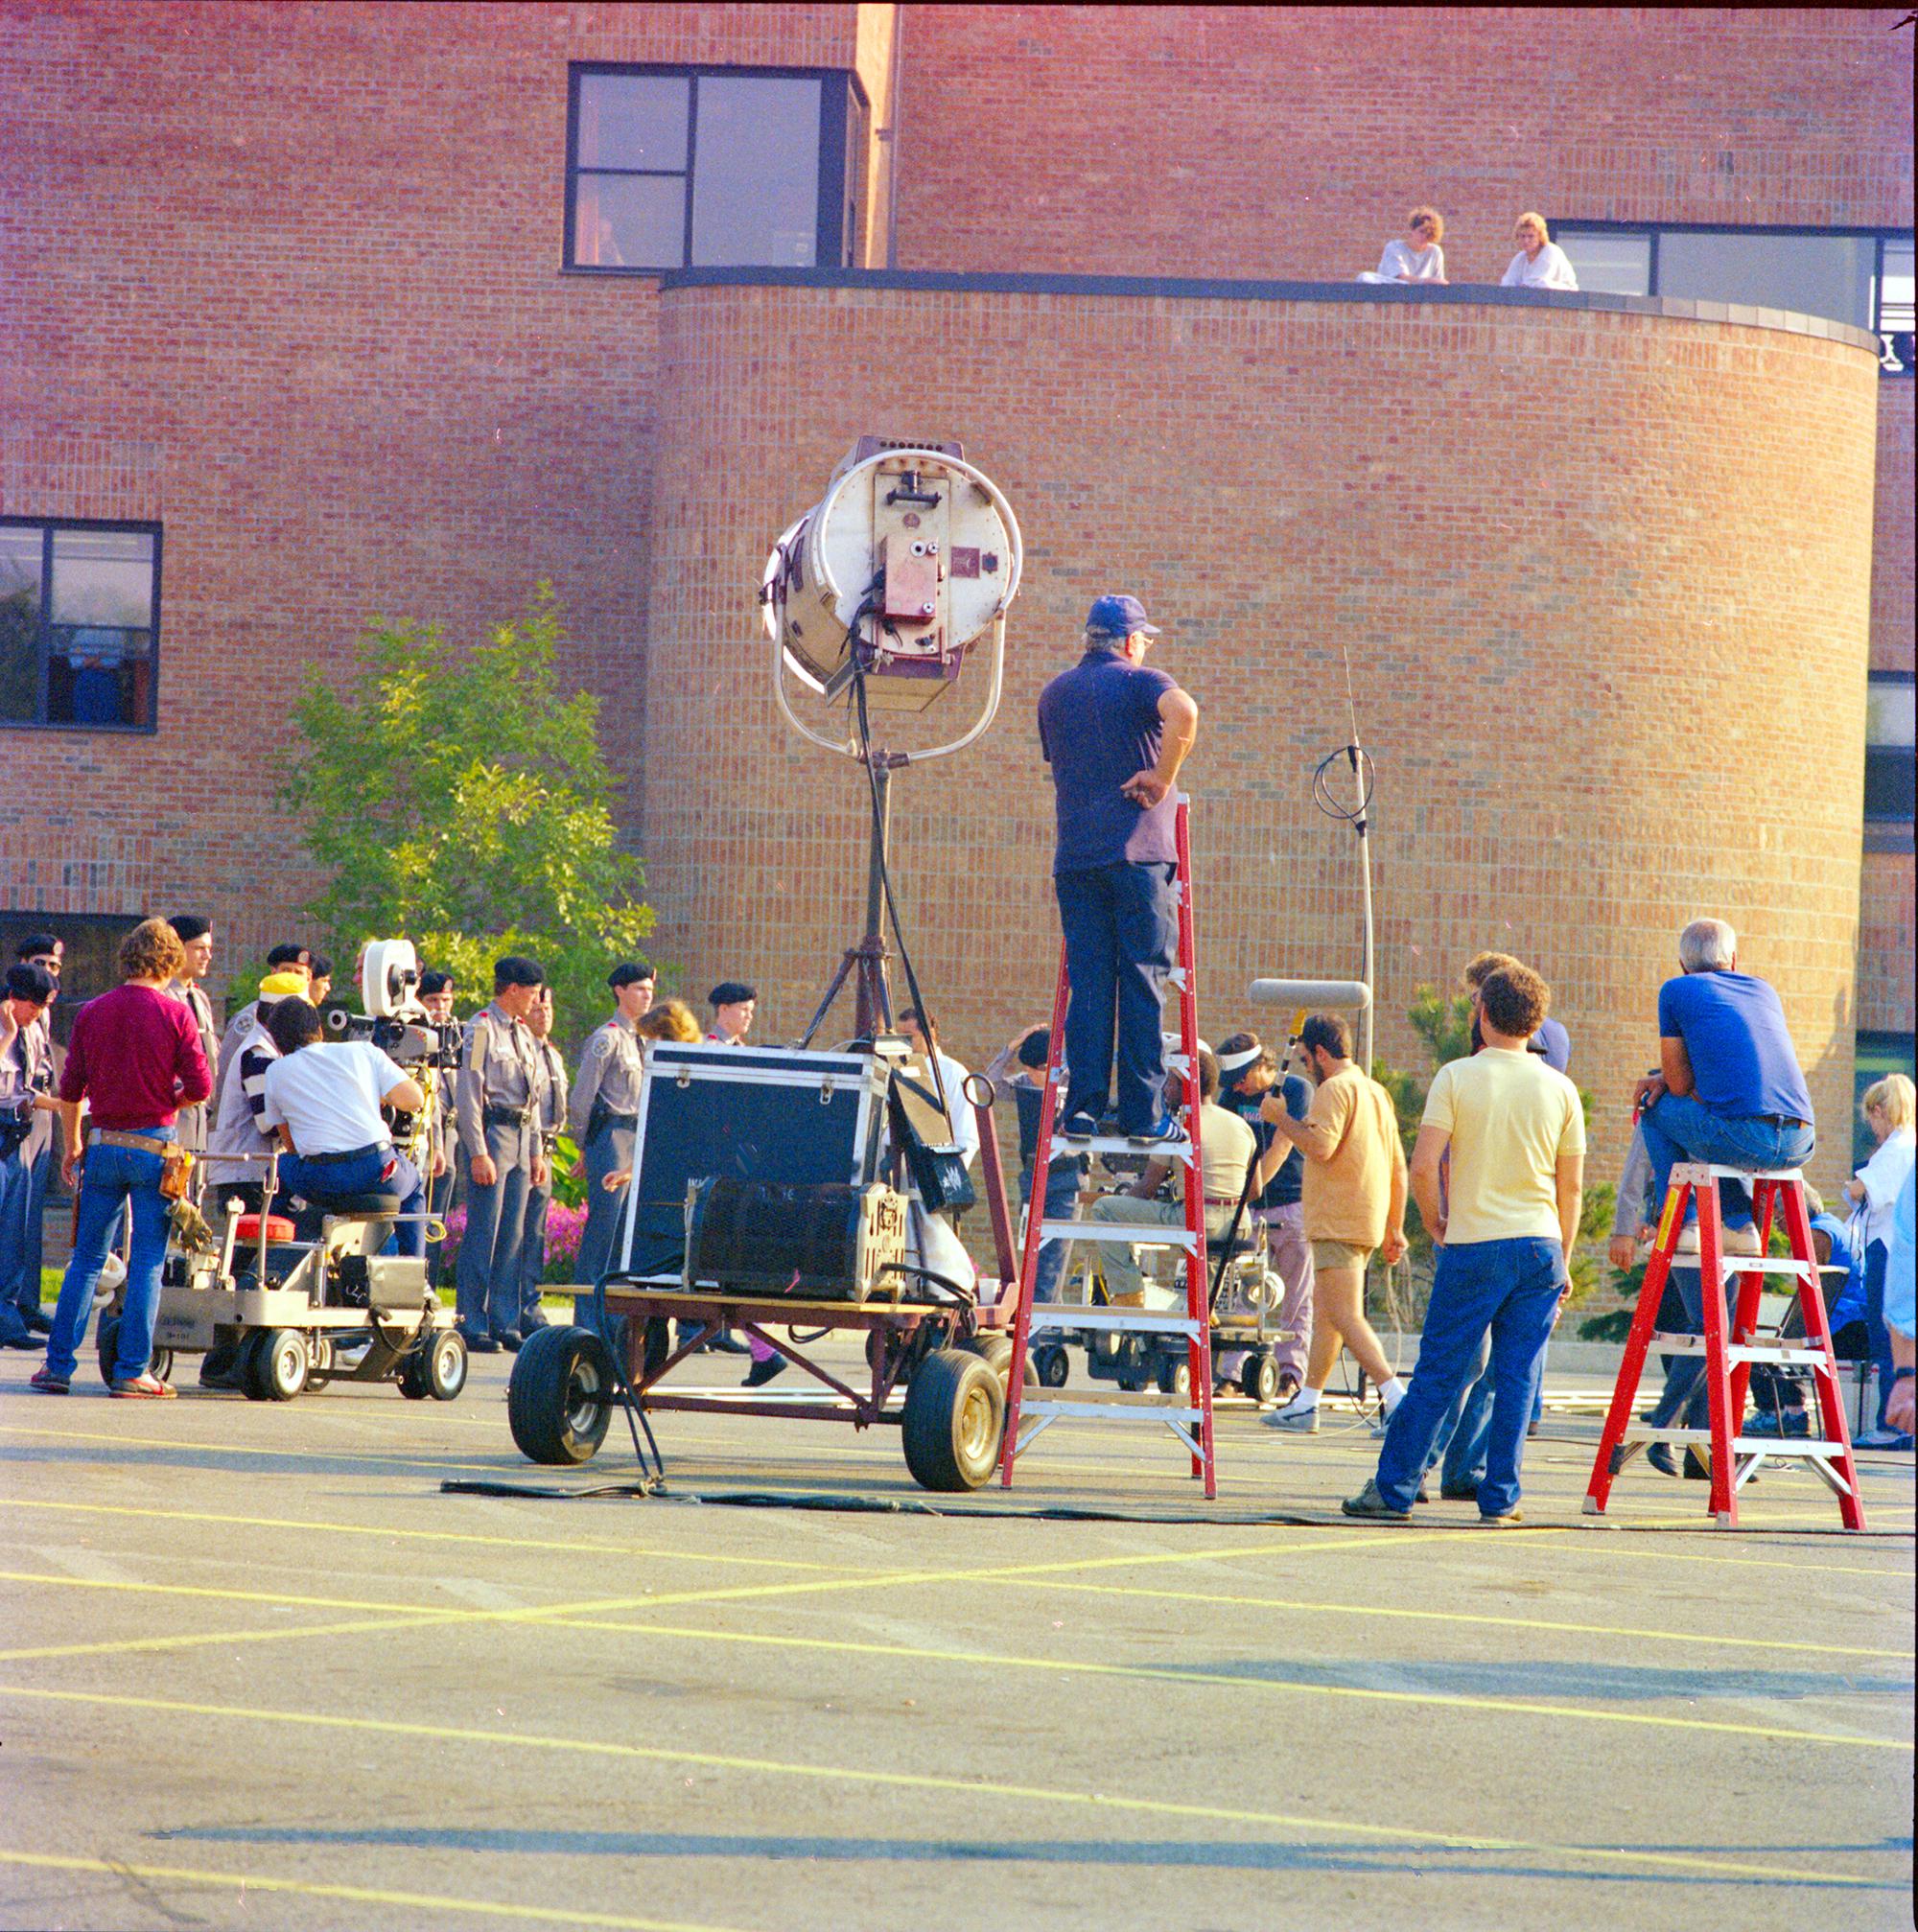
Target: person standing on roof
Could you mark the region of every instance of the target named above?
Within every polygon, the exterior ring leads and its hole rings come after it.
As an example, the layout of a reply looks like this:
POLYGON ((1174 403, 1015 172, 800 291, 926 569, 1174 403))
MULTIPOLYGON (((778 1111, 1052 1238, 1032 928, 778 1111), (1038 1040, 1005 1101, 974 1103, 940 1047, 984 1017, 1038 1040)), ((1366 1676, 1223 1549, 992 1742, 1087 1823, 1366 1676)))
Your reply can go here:
POLYGON ((1116 1098, 1117 1130, 1140 1145, 1178 1139, 1181 1129, 1163 1105, 1162 997, 1177 947, 1175 780, 1197 736, 1198 707, 1169 675, 1143 663, 1157 632, 1135 596, 1108 594, 1091 604, 1079 663, 1049 681, 1038 704, 1041 751, 1052 770, 1057 818, 1054 880, 1064 940, 1070 993, 1064 1041, 1069 1079, 1062 1132, 1067 1138, 1088 1139, 1101 1130, 1110 1101, 1116 1098))

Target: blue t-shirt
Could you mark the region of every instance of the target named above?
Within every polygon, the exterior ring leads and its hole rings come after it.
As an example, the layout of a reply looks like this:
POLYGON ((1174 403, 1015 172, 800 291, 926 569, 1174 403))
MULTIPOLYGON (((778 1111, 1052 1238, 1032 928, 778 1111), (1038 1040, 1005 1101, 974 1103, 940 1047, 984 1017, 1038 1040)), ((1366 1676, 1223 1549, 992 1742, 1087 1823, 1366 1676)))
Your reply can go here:
MULTIPOLYGON (((1295 1147, 1282 1162, 1266 1188, 1251 1205, 1262 1211, 1298 1203, 1301 1198, 1303 1161, 1299 1150, 1295 1147)), ((1235 1091, 1224 1096, 1224 1104, 1252 1127, 1261 1155, 1271 1145, 1278 1129, 1261 1118, 1260 1109, 1266 1096, 1249 1097, 1235 1091)), ((1271 1091, 1280 1092, 1288 1116, 1300 1122, 1307 1117, 1313 1089, 1299 1076, 1288 1074, 1271 1091)))
POLYGON ((1700 971, 1666 981, 1658 995, 1658 1028, 1661 1037, 1682 1038, 1694 1072, 1696 1100, 1710 1111, 1725 1117, 1784 1116, 1812 1123, 1813 1106, 1776 992, 1766 982, 1750 975, 1726 971, 1700 971))
POLYGON ((1543 1020, 1529 1045, 1544 1059, 1547 1064, 1559 1073, 1568 1073, 1571 1044, 1567 1031, 1560 1022, 1549 1016, 1543 1020))
POLYGON ((1833 1333, 1866 1315, 1864 1272, 1859 1255, 1854 1251, 1845 1224, 1828 1212, 1810 1218, 1813 1229, 1825 1231, 1831 1245, 1830 1265, 1847 1270, 1842 1282, 1829 1276, 1820 1278, 1829 1325, 1833 1333))
POLYGON ((1134 776, 1157 765, 1161 744, 1160 697, 1177 685, 1167 673, 1133 664, 1116 651, 1089 650, 1077 665, 1049 681, 1039 701, 1038 717, 1042 751, 1053 771, 1058 831, 1054 872, 1082 870, 1120 863, 1170 863, 1176 859, 1175 798, 1171 790, 1158 805, 1145 809, 1123 795, 1120 788, 1134 776))

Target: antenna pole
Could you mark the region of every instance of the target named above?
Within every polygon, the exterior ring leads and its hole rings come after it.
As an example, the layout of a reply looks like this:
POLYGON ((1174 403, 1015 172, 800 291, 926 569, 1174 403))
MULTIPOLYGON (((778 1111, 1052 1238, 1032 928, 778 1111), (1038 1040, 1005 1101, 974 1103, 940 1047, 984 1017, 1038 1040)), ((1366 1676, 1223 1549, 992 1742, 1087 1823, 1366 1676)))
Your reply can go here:
MULTIPOLYGON (((1358 839, 1362 882, 1363 929, 1361 979, 1368 988, 1373 987, 1374 958, 1374 916, 1369 856, 1368 803, 1348 650, 1343 645, 1351 735, 1346 754, 1354 783, 1355 814, 1352 825, 1358 839)), ((1376 999, 1375 995, 1363 1009, 1360 1018, 1360 1064, 1369 1076, 1373 1059, 1373 1018, 1376 999)))

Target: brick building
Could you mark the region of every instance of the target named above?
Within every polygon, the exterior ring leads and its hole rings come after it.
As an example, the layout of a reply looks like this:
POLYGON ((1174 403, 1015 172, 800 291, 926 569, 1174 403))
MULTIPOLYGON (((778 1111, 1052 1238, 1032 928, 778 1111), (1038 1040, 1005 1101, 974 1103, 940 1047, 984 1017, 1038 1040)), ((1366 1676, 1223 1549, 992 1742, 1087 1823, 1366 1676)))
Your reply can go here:
POLYGON ((1532 957, 1557 986, 1610 1163, 1678 922, 1721 910, 1783 993, 1827 1124, 1848 1110, 1858 1067, 1910 1061, 1912 993, 1911 49, 1892 12, 721 6, 0 4, 0 936, 44 922, 69 934, 83 976, 127 918, 149 908, 210 910, 230 961, 280 938, 302 861, 261 779, 298 665, 339 661, 375 612, 475 630, 555 583, 661 916, 658 950, 697 991, 725 970, 759 980, 769 1038, 794 1032, 860 918, 860 803, 848 776, 779 728, 751 597, 766 548, 861 431, 959 440, 1012 496, 1029 543, 1002 720, 969 758, 906 774, 896 802, 902 908, 955 1051, 976 1060, 1044 1003, 1051 966, 1047 794, 1028 717, 1096 591, 1134 588, 1168 630, 1160 654, 1203 709, 1194 794, 1205 1027, 1228 1030, 1254 972, 1354 969, 1358 905, 1349 837, 1309 805, 1311 766, 1345 736, 1345 655, 1377 769, 1380 1051, 1411 1060, 1410 994, 1490 943, 1532 957), (1411 293, 1353 284, 1415 202, 1442 210, 1451 287, 1411 293), (1580 270, 1580 296, 1499 291, 1519 210, 1544 212, 1580 270))

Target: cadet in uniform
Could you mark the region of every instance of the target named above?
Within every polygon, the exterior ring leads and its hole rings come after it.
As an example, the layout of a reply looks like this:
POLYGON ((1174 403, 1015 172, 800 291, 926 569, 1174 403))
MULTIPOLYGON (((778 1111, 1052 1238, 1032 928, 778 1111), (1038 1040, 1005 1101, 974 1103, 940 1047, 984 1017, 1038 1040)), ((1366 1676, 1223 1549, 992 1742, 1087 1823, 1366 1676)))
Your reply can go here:
POLYGON ((546 1258, 546 1225, 552 1194, 552 1162, 557 1137, 567 1125, 567 1077, 563 1058, 550 1037, 553 1019, 552 991, 550 986, 542 987, 526 1019, 542 1059, 543 1074, 537 1121, 540 1150, 546 1168, 546 1177, 528 1188, 522 1245, 522 1296, 518 1327, 522 1339, 548 1324, 540 1303, 546 1258))
POLYGON ((616 966, 608 977, 616 1013, 588 1037, 567 1109, 568 1126, 582 1153, 587 1217, 580 1244, 576 1280, 595 1285, 612 1265, 625 1197, 604 1188, 607 1174, 632 1169, 643 1054, 635 1027, 652 1007, 655 974, 649 963, 627 961, 616 966))
MULTIPOLYGON (((167 990, 187 1006, 194 1018, 210 1069, 220 1064, 221 1033, 215 1022, 212 1007, 201 984, 210 967, 214 948, 210 921, 198 916, 184 915, 169 919, 183 947, 183 964, 167 990)), ((197 1156, 205 1153, 213 1102, 180 1107, 177 1122, 178 1144, 197 1156)))
POLYGON ((537 1122, 546 1066, 526 1020, 545 977, 536 961, 510 954, 495 962, 493 1001, 467 1024, 456 1098, 459 1152, 465 1168, 467 1221, 457 1258, 456 1285, 457 1310, 470 1352, 483 1353, 518 1345, 522 1282, 521 1251, 528 1189, 545 1183, 547 1171, 537 1122))
MULTIPOLYGON (((433 1141, 428 1151, 427 1199, 429 1213, 443 1220, 459 1203, 456 1108, 457 1075, 456 1070, 441 1068, 436 1071, 433 1141)), ((456 1025, 453 1015, 456 989, 451 972, 430 968, 421 972, 416 991, 429 1023, 445 1037, 456 1025)), ((427 1248, 429 1278, 436 1288, 440 1282, 443 1241, 430 1238, 427 1248)))

